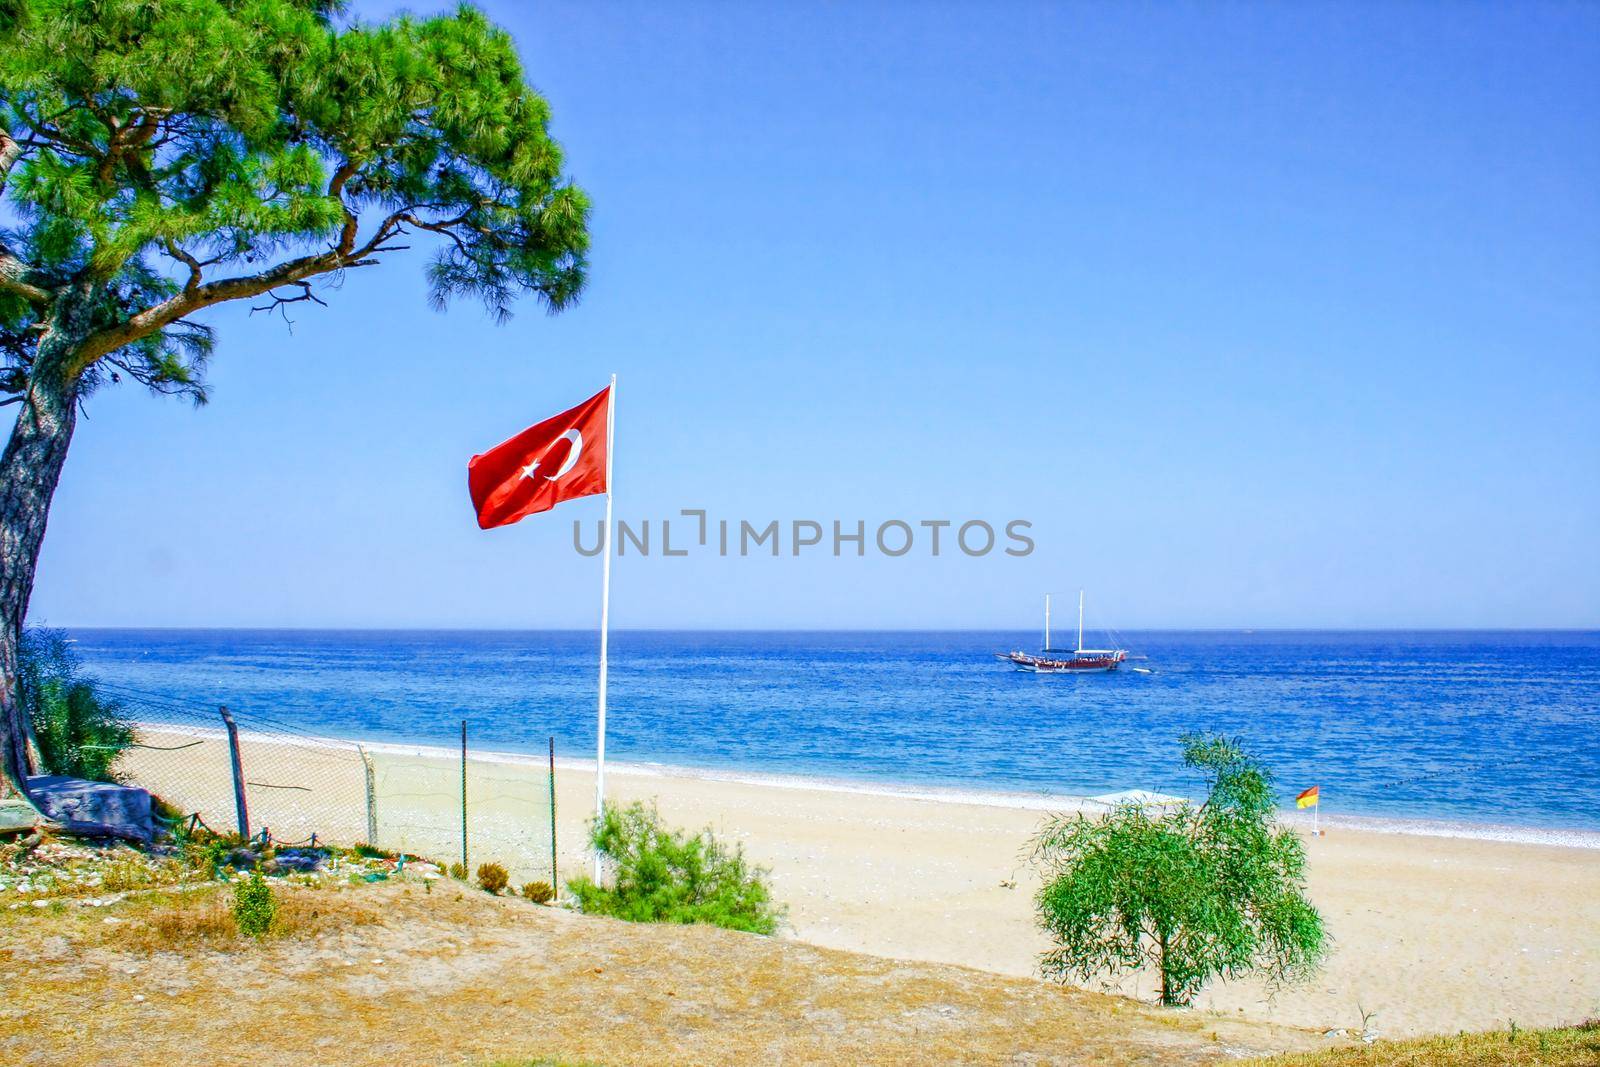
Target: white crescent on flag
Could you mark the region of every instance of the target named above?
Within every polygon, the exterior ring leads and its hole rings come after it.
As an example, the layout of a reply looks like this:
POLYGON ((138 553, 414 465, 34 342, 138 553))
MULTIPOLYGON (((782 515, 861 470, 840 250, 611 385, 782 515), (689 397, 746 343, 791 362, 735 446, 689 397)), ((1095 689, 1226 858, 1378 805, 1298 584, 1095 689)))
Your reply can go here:
POLYGON ((553 481, 568 473, 578 461, 583 448, 583 439, 580 431, 575 428, 564 432, 559 439, 568 440, 571 444, 567 457, 555 474, 545 476, 547 480, 553 481))

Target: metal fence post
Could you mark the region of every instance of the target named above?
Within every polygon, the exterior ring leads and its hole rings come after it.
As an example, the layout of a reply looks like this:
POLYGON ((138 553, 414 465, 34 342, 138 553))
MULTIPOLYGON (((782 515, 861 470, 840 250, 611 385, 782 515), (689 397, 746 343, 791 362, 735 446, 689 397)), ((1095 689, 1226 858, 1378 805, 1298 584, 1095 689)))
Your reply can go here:
POLYGON ((468 823, 467 790, 467 721, 462 719, 461 727, 461 862, 464 869, 468 869, 468 823))
POLYGON ((241 838, 248 841, 250 837, 248 812, 237 726, 229 710, 224 705, 219 710, 227 731, 231 755, 231 769, 235 800, 237 829, 241 838))
POLYGON ((558 888, 557 873, 556 803, 555 767, 554 740, 552 735, 549 739, 549 787, 550 833, 551 840, 550 855, 552 865, 550 886, 553 891, 558 888))
POLYGON ((364 767, 367 833, 367 844, 375 848, 378 844, 376 791, 374 766, 370 756, 364 746, 356 745, 364 767))

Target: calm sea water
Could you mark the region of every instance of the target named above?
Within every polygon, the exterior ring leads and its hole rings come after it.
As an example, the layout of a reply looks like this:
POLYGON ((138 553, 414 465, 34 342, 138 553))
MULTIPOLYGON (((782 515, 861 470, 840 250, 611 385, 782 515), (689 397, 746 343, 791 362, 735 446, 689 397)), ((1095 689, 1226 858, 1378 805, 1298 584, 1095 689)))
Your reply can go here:
MULTIPOLYGON (((617 759, 961 788, 1091 794, 1134 787, 1191 794, 1195 783, 1178 765, 1180 735, 1210 729, 1240 736, 1274 768, 1285 800, 1312 783, 1322 786, 1323 812, 1600 829, 1600 633, 1147 632, 1124 635, 1148 673, 1043 677, 1010 671, 989 653, 1037 644, 1029 633, 725 633, 621 632, 612 636, 609 753, 617 759)), ((542 751, 552 735, 559 755, 593 755, 596 636, 590 632, 74 631, 88 670, 111 687, 206 709, 224 704, 332 735, 450 745, 466 718, 475 744, 496 749, 542 751)))

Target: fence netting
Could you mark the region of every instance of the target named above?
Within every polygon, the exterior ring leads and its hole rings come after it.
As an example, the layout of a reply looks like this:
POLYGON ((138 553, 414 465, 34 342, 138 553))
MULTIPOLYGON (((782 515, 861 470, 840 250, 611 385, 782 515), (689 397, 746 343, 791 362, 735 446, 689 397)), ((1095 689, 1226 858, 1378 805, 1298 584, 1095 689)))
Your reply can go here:
POLYGON ((278 844, 364 844, 448 865, 465 860, 472 871, 485 861, 505 865, 514 882, 542 880, 555 884, 553 790, 548 763, 541 757, 467 750, 464 760, 459 733, 440 737, 437 747, 366 743, 318 735, 263 713, 230 708, 234 739, 220 709, 207 709, 119 687, 101 686, 134 725, 134 743, 119 756, 113 770, 118 780, 146 789, 186 819, 197 815, 206 826, 225 833, 240 830, 235 789, 235 744, 246 809, 246 832, 253 837, 265 832, 278 844))

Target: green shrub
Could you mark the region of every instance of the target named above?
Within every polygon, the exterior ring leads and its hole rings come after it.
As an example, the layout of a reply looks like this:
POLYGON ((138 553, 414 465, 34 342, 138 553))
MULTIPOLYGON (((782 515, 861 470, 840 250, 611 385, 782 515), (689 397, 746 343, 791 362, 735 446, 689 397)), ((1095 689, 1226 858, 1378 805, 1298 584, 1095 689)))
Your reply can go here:
POLYGON ((480 865, 477 871, 477 880, 480 888, 492 894, 497 894, 504 890, 509 883, 509 875, 504 867, 495 863, 486 863, 480 865))
POLYGON ((613 884, 604 886, 582 876, 567 883, 584 912, 643 922, 701 923, 761 934, 773 934, 783 916, 783 909, 771 900, 767 869, 748 865, 740 848, 724 845, 708 830, 692 835, 663 826, 654 807, 637 803, 621 809, 608 808, 592 832, 593 846, 616 866, 613 884))
POLYGON ((100 696, 93 682, 80 677, 80 663, 63 631, 30 628, 24 635, 19 648, 19 688, 24 710, 37 742, 44 772, 101 781, 112 781, 112 768, 119 756, 134 741, 132 729, 116 701, 100 696))
POLYGON ((465 863, 459 862, 455 862, 450 865, 448 871, 450 877, 461 882, 467 880, 468 875, 468 871, 465 863))
POLYGON ((1296 833, 1276 826, 1271 773, 1234 740, 1194 734, 1184 738, 1184 763, 1209 779, 1205 803, 1156 814, 1130 803, 1104 817, 1062 816, 1048 820, 1034 841, 1034 861, 1041 867, 1042 885, 1036 900, 1040 924, 1056 945, 1040 959, 1045 977, 1091 981, 1100 975, 1148 966, 1156 972, 1163 1004, 1186 1005, 1211 978, 1262 974, 1274 986, 1305 979, 1316 971, 1327 951, 1322 917, 1304 896, 1306 856, 1296 833))
POLYGON ((270 885, 257 867, 250 876, 234 887, 232 911, 239 934, 257 938, 264 937, 271 929, 278 909, 270 885))
POLYGON ((547 882, 541 881, 524 883, 520 891, 522 897, 534 903, 542 905, 547 904, 554 899, 555 894, 553 889, 547 882))
POLYGON ((202 829, 194 836, 186 839, 183 845, 183 856, 188 865, 197 872, 214 879, 221 876, 221 870, 233 848, 228 838, 214 834, 202 829))

